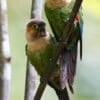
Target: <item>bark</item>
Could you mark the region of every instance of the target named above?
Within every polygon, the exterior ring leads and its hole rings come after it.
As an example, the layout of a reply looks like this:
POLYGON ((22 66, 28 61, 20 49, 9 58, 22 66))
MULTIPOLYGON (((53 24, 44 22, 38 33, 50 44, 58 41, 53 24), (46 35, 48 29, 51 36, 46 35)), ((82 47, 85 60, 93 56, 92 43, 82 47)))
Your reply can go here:
POLYGON ((41 18, 42 16, 42 6, 43 0, 32 0, 31 13, 31 18, 41 18))
POLYGON ((34 98, 35 92, 35 87, 36 73, 34 68, 29 62, 27 58, 27 64, 26 75, 26 79, 25 92, 24 100, 32 100, 34 98))
MULTIPOLYGON (((28 58, 27 59, 27 65, 26 74, 26 78, 25 91, 24 100, 33 100, 34 99, 35 91, 35 78, 36 74, 34 73, 36 73, 32 65, 29 63, 28 58)), ((31 13, 30 19, 31 17, 31 19, 34 18, 41 18, 42 16, 42 0, 32 0, 31 13)))
POLYGON ((10 53, 9 38, 8 33, 8 28, 7 13, 7 1, 5 0, 0 0, 0 100, 9 100, 10 91, 10 87, 11 73, 10 58, 11 60, 10 53))

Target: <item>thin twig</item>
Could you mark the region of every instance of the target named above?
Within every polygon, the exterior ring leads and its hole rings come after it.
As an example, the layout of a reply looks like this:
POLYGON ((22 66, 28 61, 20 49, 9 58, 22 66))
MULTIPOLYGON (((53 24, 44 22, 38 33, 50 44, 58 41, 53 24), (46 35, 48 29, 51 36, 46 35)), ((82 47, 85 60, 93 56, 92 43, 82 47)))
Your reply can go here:
MULTIPOLYGON (((52 54, 52 59, 50 61, 48 65, 48 68, 45 72, 42 78, 41 77, 41 82, 36 93, 34 100, 40 100, 41 97, 46 87, 46 85, 48 82, 51 75, 53 71, 55 66, 56 66, 56 63, 59 57, 59 56, 65 45, 65 43, 63 42, 59 42, 59 43, 53 55, 52 54)), ((73 7, 71 15, 66 25, 68 25, 65 27, 67 27, 64 31, 61 39, 63 40, 61 41, 66 41, 67 42, 69 38, 70 34, 70 31, 72 27, 74 20, 78 12, 80 7, 83 0, 76 0, 74 7, 73 7), (68 34, 66 37, 66 32, 68 34)))

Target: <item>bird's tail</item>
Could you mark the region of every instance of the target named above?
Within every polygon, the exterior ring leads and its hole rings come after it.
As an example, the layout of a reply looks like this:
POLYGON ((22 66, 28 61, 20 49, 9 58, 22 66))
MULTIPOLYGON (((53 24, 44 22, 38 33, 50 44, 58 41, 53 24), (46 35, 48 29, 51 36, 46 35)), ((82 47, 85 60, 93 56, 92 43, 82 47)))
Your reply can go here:
POLYGON ((66 51, 66 50, 62 52, 61 56, 60 57, 60 83, 63 90, 66 86, 66 83, 68 83, 69 88, 72 93, 74 92, 73 87, 74 77, 76 73, 76 69, 77 55, 77 45, 70 51, 66 51))
POLYGON ((66 88, 64 88, 64 89, 60 91, 61 90, 55 90, 57 95, 59 99, 60 100, 70 100, 68 93, 66 88))
POLYGON ((70 100, 66 86, 65 88, 60 90, 61 89, 56 88, 55 85, 54 86, 51 82, 47 83, 50 85, 48 86, 51 86, 55 91, 58 98, 58 100, 70 100))

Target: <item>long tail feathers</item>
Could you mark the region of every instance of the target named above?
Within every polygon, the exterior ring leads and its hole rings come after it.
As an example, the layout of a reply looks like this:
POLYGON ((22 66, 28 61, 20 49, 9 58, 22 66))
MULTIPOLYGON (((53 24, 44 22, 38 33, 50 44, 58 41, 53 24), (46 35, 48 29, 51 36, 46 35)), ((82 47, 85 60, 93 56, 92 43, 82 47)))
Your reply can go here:
POLYGON ((62 91, 58 90, 55 90, 59 100, 70 100, 68 93, 66 88, 65 87, 62 91))
POLYGON ((55 91, 59 100, 70 100, 68 93, 67 88, 65 88, 61 90, 57 89, 51 82, 47 83, 50 85, 48 86, 51 86, 55 91))
POLYGON ((67 86, 64 84, 66 84, 66 80, 67 81, 69 88, 72 93, 74 92, 73 89, 74 75, 75 77, 76 72, 76 68, 77 54, 77 44, 76 47, 71 50, 72 51, 67 51, 66 53, 66 51, 62 53, 61 58, 60 74, 60 78, 61 86, 63 87, 67 86))
POLYGON ((83 46, 82 36, 83 34, 82 35, 83 31, 83 23, 77 23, 77 24, 79 31, 80 35, 79 33, 80 37, 80 58, 82 61, 82 56, 83 50, 82 52, 83 46))
POLYGON ((79 30, 77 31, 79 31, 80 39, 80 58, 82 61, 82 50, 83 46, 82 48, 82 42, 83 30, 83 22, 82 13, 78 13, 76 18, 77 24, 79 30))

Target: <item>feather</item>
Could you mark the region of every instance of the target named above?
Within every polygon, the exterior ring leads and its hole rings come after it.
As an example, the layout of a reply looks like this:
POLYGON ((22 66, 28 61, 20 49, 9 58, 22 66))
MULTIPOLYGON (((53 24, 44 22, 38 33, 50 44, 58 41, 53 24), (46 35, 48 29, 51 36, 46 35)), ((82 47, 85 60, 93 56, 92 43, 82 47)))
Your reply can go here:
POLYGON ((50 87, 52 87, 55 91, 57 95, 59 100, 70 100, 68 93, 67 88, 65 88, 61 90, 58 89, 50 82, 48 83, 50 87))
POLYGON ((60 83, 63 90, 66 86, 66 83, 68 83, 68 85, 70 89, 70 90, 73 94, 73 89, 72 85, 73 87, 74 77, 76 73, 76 68, 77 54, 77 45, 70 51, 63 51, 60 57, 60 63, 59 61, 60 65, 60 83))
POLYGON ((57 41, 59 41, 59 37, 56 33, 52 24, 51 22, 50 24, 51 28, 57 41))
POLYGON ((80 37, 80 58, 82 61, 82 55, 83 49, 82 51, 83 48, 83 44, 82 37, 83 33, 82 35, 83 31, 83 21, 81 21, 81 15, 78 13, 76 17, 77 24, 80 37))
POLYGON ((80 59, 82 60, 83 47, 83 42, 82 38, 83 28, 82 30, 83 25, 79 23, 77 23, 78 29, 79 29, 80 41, 80 59))
POLYGON ((68 95, 67 89, 65 87, 62 91, 56 90, 56 93, 59 99, 60 100, 70 100, 70 99, 68 95))

